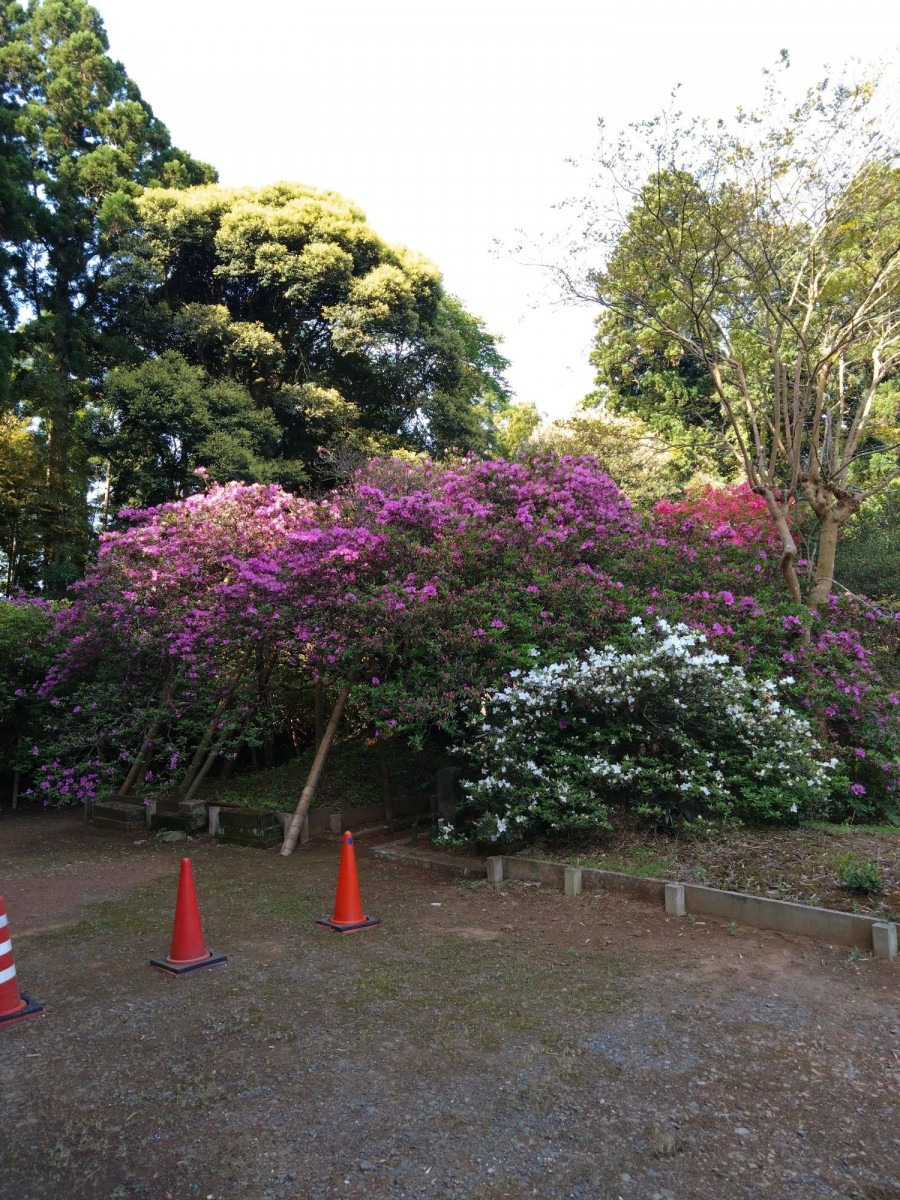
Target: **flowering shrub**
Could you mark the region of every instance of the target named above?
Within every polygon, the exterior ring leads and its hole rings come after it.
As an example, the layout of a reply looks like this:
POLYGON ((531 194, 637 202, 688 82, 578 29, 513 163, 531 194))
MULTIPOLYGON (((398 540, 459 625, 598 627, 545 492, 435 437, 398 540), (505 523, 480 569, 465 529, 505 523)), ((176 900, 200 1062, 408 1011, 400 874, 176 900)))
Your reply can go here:
MULTIPOLYGON (((642 519, 593 459, 541 455, 527 462, 372 460, 344 487, 314 502, 273 486, 231 484, 132 515, 129 527, 102 540, 100 557, 56 620, 61 650, 43 684, 39 735, 26 747, 38 774, 35 789, 48 800, 84 800, 127 783, 137 795, 189 786, 201 761, 219 760, 288 730, 296 746, 311 736, 311 686, 355 680, 346 719, 359 731, 460 740, 471 736, 466 716, 502 685, 543 664, 586 660, 589 646, 634 656, 634 618, 690 627, 707 650, 742 668, 745 685, 757 696, 784 675, 778 694, 811 722, 825 758, 839 758, 831 815, 861 819, 900 819, 900 726, 898 720, 900 621, 853 601, 832 599, 815 617, 787 602, 758 498, 745 488, 703 489, 642 519)), ((662 746, 675 772, 681 736, 714 754, 715 717, 705 733, 680 724, 679 675, 654 720, 673 723, 670 740, 643 738, 628 754, 645 754, 641 811, 677 820, 679 812, 725 816, 744 803, 735 788, 694 793, 660 774, 658 799, 651 767, 663 768, 662 746)), ((786 809, 754 775, 740 793, 758 816, 772 820, 786 809)), ((614 794, 616 779, 588 781, 603 803, 614 794)), ((810 740, 784 711, 785 739, 810 740)), ((669 691, 643 702, 651 715, 669 691)))
MULTIPOLYGON (((794 680, 751 682, 743 670, 712 649, 703 634, 660 620, 652 625, 634 617, 628 647, 607 646, 524 672, 512 671, 509 685, 491 696, 484 716, 475 719, 478 739, 459 748, 477 767, 479 777, 465 786, 470 807, 484 836, 596 828, 607 824, 610 804, 626 805, 658 823, 669 825, 735 820, 778 821, 795 814, 822 816, 839 773, 836 757, 824 762, 811 723, 784 705, 778 694, 794 680)), ((459 832, 447 826, 443 836, 451 839, 459 832)))
POLYGON ((753 492, 748 482, 724 487, 708 485, 689 489, 679 501, 663 500, 655 505, 653 511, 657 518, 657 526, 686 531, 695 526, 707 531, 710 541, 735 546, 764 545, 773 551, 780 545, 772 526, 764 499, 753 492))

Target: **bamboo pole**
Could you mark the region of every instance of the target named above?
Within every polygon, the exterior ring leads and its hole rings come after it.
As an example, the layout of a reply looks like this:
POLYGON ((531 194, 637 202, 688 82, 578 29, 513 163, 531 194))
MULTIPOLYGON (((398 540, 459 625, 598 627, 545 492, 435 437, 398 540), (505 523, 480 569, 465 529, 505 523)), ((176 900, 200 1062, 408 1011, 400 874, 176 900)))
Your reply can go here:
POLYGON ((294 813, 286 830, 283 844, 280 852, 281 856, 288 856, 294 851, 304 819, 308 811, 333 741, 345 706, 351 690, 352 680, 342 688, 338 696, 326 729, 318 746, 314 760, 294 813))

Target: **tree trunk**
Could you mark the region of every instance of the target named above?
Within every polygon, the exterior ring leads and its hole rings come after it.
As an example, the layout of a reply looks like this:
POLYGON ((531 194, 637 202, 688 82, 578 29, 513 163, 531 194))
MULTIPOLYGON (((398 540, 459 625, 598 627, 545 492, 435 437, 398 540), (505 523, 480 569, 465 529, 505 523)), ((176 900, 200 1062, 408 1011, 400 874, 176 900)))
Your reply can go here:
POLYGON ((323 739, 325 721, 324 718, 324 686, 322 680, 317 680, 314 685, 315 746, 317 749, 323 739))
POLYGON ((11 806, 13 810, 17 809, 19 789, 20 779, 20 772, 15 769, 13 776, 13 780, 11 800, 11 806))
POLYGON ((798 555, 798 549, 785 513, 773 489, 765 486, 753 489, 763 496, 782 546, 780 568, 783 578, 794 603, 801 604, 803 600, 802 593, 794 564, 798 555))
POLYGON ((816 568, 816 581, 809 594, 808 605, 811 611, 817 611, 827 600, 833 585, 837 542, 841 522, 831 509, 820 522, 819 541, 816 568))
POLYGON ((108 521, 110 500, 111 484, 111 461, 107 459, 102 522, 102 532, 108 531, 108 521))
POLYGON ((158 718, 150 728, 140 748, 137 756, 125 779, 119 789, 117 794, 124 797, 128 795, 141 774, 142 769, 148 765, 150 752, 153 746, 161 723, 158 718))
POLYGON ((233 697, 243 672, 241 672, 232 681, 226 692, 220 700, 213 715, 208 724, 179 788, 180 792, 185 792, 191 786, 196 775, 200 769, 214 737, 219 720, 233 697))
POLYGON ((393 811, 389 772, 386 752, 383 738, 378 738, 377 745, 382 800, 385 812, 385 819, 389 824, 393 819, 393 811))
POLYGON ((209 752, 200 768, 195 774, 190 786, 181 799, 181 803, 188 803, 194 798, 200 786, 206 777, 224 747, 228 731, 218 740, 209 752))
POLYGON ((221 774, 222 780, 227 780, 236 768, 237 762, 243 749, 246 741, 242 738, 237 743, 232 753, 227 758, 221 774))
POLYGON ((283 857, 290 855, 295 848, 303 822, 313 797, 339 724, 342 713, 351 690, 352 680, 344 686, 339 694, 326 729, 318 746, 314 760, 294 813, 288 826, 280 853, 283 857))
POLYGON ((15 579, 15 569, 17 553, 17 542, 18 518, 16 515, 13 520, 10 548, 8 558, 7 576, 6 585, 6 596, 11 596, 15 579))

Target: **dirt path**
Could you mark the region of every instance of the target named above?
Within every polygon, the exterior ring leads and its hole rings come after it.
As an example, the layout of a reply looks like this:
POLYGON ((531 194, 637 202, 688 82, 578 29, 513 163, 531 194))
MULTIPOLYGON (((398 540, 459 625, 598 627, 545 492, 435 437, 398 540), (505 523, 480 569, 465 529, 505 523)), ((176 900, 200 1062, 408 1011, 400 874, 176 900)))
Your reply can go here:
POLYGON ((172 853, 147 839, 100 836, 76 814, 54 810, 46 812, 25 809, 22 813, 0 815, 0 892, 16 916, 15 932, 18 939, 52 926, 58 928, 79 920, 79 906, 115 895, 121 890, 149 881, 170 869, 172 853))
POLYGON ((230 955, 228 965, 173 982, 148 969, 146 959, 167 949, 180 847, 136 846, 54 818, 0 824, 0 877, 13 928, 45 926, 22 941, 16 957, 22 986, 46 1004, 47 1017, 0 1029, 0 1196, 5 1200, 104 1198, 310 1200, 404 1197, 425 1200, 727 1200, 900 1199, 900 968, 799 939, 666 918, 662 911, 597 894, 571 901, 537 887, 509 885, 500 892, 360 855, 364 907, 383 918, 381 930, 343 939, 313 925, 332 903, 338 845, 318 842, 291 858, 197 842, 191 848, 209 945, 230 955), (49 930, 80 902, 87 902, 78 924, 49 930))

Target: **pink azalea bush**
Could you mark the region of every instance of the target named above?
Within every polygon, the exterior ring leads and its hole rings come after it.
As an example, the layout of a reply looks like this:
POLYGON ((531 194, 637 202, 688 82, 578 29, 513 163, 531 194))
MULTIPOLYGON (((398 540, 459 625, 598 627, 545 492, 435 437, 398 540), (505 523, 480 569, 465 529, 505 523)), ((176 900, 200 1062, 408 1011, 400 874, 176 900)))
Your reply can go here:
POLYGON ((420 742, 437 731, 444 739, 470 740, 469 719, 520 670, 584 657, 590 646, 627 646, 633 620, 683 622, 752 681, 776 680, 790 706, 816 729, 821 760, 842 762, 828 801, 832 814, 894 813, 899 754, 896 694, 887 676, 898 623, 838 600, 815 618, 809 639, 802 636, 805 611, 786 603, 770 538, 753 495, 742 488, 695 494, 641 518, 592 458, 544 456, 525 462, 374 460, 346 486, 319 500, 299 498, 275 486, 228 484, 159 508, 128 514, 129 525, 103 539, 99 558, 57 619, 64 648, 42 685, 45 724, 39 741, 37 789, 49 799, 88 799, 118 786, 146 741, 153 745, 143 791, 177 787, 199 745, 221 754, 297 717, 298 693, 318 679, 332 686, 353 679, 352 720, 382 734, 399 731, 420 742))

